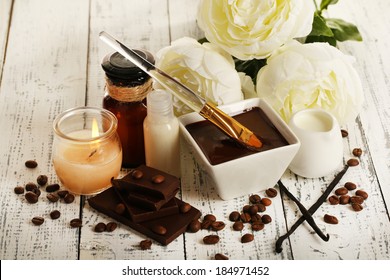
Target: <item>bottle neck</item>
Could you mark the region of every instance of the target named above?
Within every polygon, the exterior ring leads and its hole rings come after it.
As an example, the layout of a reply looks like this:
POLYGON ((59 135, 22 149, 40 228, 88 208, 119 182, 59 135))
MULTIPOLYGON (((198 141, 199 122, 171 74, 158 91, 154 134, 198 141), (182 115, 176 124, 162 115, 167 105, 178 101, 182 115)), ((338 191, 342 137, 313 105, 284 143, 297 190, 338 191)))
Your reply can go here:
POLYGON ((119 101, 124 102, 139 102, 145 99, 148 94, 152 89, 152 79, 148 79, 145 83, 134 87, 122 86, 117 85, 111 81, 107 76, 106 78, 106 90, 109 95, 113 98, 119 101))
POLYGON ((171 94, 163 90, 154 90, 148 94, 147 99, 147 117, 156 121, 168 121, 174 118, 172 102, 172 98, 171 94))

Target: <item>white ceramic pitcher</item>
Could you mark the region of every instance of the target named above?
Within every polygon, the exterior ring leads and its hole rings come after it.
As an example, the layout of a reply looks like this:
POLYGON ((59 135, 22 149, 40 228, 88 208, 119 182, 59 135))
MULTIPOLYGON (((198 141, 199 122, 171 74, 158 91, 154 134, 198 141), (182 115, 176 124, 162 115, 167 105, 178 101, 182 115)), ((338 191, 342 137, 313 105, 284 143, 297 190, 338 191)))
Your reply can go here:
POLYGON ((342 164, 343 152, 343 146, 341 133, 339 124, 334 116, 328 112, 322 109, 305 109, 294 114, 289 123, 291 129, 299 139, 301 143, 300 149, 289 166, 290 170, 296 174, 308 178, 316 178, 325 176, 336 170, 342 164))

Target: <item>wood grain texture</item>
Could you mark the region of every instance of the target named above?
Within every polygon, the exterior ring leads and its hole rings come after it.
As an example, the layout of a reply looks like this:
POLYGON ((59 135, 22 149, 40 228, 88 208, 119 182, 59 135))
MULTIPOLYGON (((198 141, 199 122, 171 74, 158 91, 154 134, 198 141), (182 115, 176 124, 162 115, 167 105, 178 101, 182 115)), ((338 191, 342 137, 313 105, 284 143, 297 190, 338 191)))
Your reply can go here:
POLYGON ((38 204, 30 205, 21 197, 16 196, 13 192, 14 187, 35 180, 39 174, 48 174, 51 182, 57 182, 51 163, 52 123, 55 116, 60 112, 71 107, 84 105, 87 49, 87 29, 88 1, 48 1, 15 1, 7 51, 7 62, 4 67, 0 96, 0 126, 2 130, 0 141, 0 183, 1 187, 0 206, 0 216, 2 232, 0 239, 0 259, 76 259, 78 255, 78 232, 67 225, 70 219, 79 216, 79 199, 69 206, 59 202, 52 204, 48 203, 43 190, 38 204), (40 164, 36 170, 28 170, 23 166, 26 159, 35 159, 40 164), (36 215, 42 215, 47 220, 42 226, 36 227, 31 222, 31 218, 36 215), (53 222, 47 215, 54 209, 62 211, 62 218, 53 222))

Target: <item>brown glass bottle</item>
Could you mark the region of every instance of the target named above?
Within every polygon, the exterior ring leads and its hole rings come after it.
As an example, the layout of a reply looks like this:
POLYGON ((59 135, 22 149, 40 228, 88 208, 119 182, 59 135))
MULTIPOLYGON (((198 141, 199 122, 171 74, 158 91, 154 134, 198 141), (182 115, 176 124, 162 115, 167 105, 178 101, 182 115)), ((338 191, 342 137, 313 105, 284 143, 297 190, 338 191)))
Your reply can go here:
MULTIPOLYGON (((118 120, 118 127, 117 131, 122 144, 123 152, 123 156, 122 167, 131 168, 145 163, 144 139, 143 130, 143 122, 147 114, 146 103, 146 96, 152 89, 152 80, 148 75, 118 53, 108 54, 103 60, 102 66, 106 74, 106 80, 105 95, 103 99, 103 107, 115 114, 118 120)), ((139 54, 154 64, 153 56, 149 52, 137 50, 134 50, 139 54)))

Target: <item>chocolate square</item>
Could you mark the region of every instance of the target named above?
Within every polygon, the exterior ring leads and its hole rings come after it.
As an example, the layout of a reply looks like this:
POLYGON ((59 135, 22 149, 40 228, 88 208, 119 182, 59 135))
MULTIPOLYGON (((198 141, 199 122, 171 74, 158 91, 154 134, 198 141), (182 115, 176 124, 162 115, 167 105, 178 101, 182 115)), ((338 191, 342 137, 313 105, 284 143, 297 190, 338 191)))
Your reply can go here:
MULTIPOLYGON (((178 213, 171 215, 139 223, 137 223, 131 220, 128 215, 121 215, 115 212, 116 205, 122 201, 113 188, 110 188, 93 197, 88 199, 89 205, 93 208, 122 223, 158 242, 163 245, 167 245, 179 236, 186 231, 187 226, 194 220, 200 218, 201 214, 199 210, 193 207, 186 213, 178 213), (152 229, 157 226, 162 226, 166 229, 166 233, 162 235, 157 233, 152 229)), ((175 198, 176 202, 180 209, 180 205, 185 203, 179 199, 175 198)))

